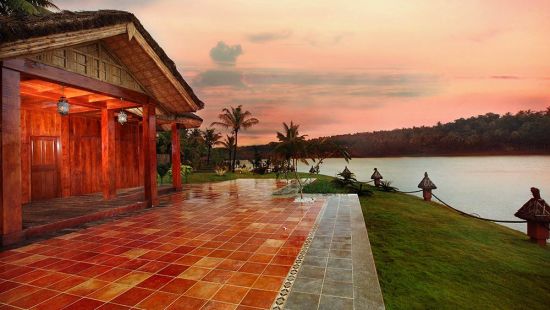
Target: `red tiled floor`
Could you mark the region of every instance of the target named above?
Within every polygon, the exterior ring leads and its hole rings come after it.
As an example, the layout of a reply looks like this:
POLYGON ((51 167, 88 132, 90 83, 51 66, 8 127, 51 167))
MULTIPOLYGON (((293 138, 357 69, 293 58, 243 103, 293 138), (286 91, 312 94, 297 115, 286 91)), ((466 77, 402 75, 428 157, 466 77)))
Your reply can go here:
POLYGON ((248 293, 249 289, 245 287, 234 286, 230 285, 224 285, 216 294, 212 299, 219 301, 237 304, 239 304, 246 294, 248 293))
POLYGON ((154 208, 142 213, 39 242, 17 249, 0 252, 0 302, 13 307, 44 309, 126 309, 134 307, 153 309, 257 309, 271 306, 281 285, 322 207, 323 201, 301 206, 292 202, 290 198, 276 198, 271 194, 275 186, 273 180, 240 180, 214 184, 187 185, 183 192, 161 197, 162 208, 154 208))
POLYGON ((153 293, 154 291, 146 289, 135 287, 123 293, 111 301, 118 304, 120 304, 129 306, 133 306, 137 304, 153 293))
POLYGON ((220 289, 222 285, 217 283, 199 281, 186 291, 185 294, 187 296, 204 299, 209 299, 220 289))
POLYGON ((151 309, 151 310, 158 309, 165 309, 174 301, 178 298, 178 295, 164 292, 155 292, 137 305, 138 308, 151 309))
POLYGON ((185 296, 181 296, 181 297, 171 304, 171 306, 167 309, 172 310, 193 310, 200 309, 207 301, 208 300, 201 299, 185 296))
POLYGON ((256 307, 261 308, 267 308, 271 306, 278 292, 272 291, 268 291, 255 289, 251 289, 244 298, 241 303, 246 306, 256 307))
POLYGON ((62 309, 67 310, 90 310, 95 309, 99 307, 105 303, 99 301, 87 298, 83 298, 72 304, 62 309))

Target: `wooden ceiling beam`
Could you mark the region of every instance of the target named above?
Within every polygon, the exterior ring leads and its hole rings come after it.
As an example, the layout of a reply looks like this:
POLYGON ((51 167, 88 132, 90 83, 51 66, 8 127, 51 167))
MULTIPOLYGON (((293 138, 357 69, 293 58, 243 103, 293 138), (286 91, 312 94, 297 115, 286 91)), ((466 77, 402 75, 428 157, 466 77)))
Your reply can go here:
POLYGON ((121 98, 143 105, 147 105, 150 103, 156 103, 156 100, 142 93, 104 82, 75 73, 43 64, 27 59, 10 59, 2 62, 2 66, 33 76, 49 81, 78 89, 109 96, 116 98, 121 98))

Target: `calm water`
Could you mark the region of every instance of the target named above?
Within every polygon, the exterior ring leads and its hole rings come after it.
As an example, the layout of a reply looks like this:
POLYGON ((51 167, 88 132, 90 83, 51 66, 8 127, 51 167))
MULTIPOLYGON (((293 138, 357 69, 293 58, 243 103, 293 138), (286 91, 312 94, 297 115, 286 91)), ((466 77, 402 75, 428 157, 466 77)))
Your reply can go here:
MULTIPOLYGON (((378 168, 384 179, 392 181, 393 185, 404 191, 415 191, 426 170, 438 188, 433 193, 454 207, 469 213, 476 213, 483 217, 507 220, 519 220, 512 215, 531 197, 530 186, 538 187, 541 191, 542 198, 550 202, 550 156, 477 156, 475 157, 412 157, 390 158, 356 158, 347 163, 342 159, 327 159, 321 167, 321 173, 334 176, 347 165, 350 170, 355 173, 358 180, 369 181, 374 167, 378 168)), ((526 232, 526 224, 504 224, 507 226, 520 231, 526 232)), ((302 166, 299 171, 308 171, 306 167, 302 166)), ((415 195, 422 197, 420 193, 415 195)))

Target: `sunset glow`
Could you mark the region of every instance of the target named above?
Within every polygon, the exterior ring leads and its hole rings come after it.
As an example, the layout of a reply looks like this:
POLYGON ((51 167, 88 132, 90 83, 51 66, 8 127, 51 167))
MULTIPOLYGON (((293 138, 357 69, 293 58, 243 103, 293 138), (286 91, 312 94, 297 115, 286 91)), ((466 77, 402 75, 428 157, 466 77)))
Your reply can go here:
POLYGON ((273 142, 282 122, 294 121, 310 137, 427 125, 490 112, 503 113, 529 109, 540 110, 550 106, 550 2, 501 0, 471 1, 320 1, 222 1, 128 0, 118 1, 98 0, 82 1, 58 0, 61 9, 76 10, 118 9, 133 12, 177 65, 179 70, 207 106, 197 114, 205 119, 204 128, 212 122, 223 107, 242 105, 260 120, 260 124, 243 133, 239 138, 241 145, 273 142))

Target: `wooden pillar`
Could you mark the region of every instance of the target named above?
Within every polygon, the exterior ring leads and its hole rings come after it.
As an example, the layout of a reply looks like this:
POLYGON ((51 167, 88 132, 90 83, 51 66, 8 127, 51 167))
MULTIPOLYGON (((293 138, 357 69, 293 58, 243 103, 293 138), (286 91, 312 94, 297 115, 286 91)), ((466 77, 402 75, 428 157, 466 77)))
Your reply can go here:
POLYGON ((6 245, 14 243, 22 239, 21 174, 21 129, 20 124, 21 120, 20 109, 20 73, 6 68, 2 67, 0 62, 0 96, 1 100, 0 121, 0 172, 1 176, 0 183, 0 226, 1 244, 6 245))
POLYGON ((102 109, 101 112, 101 128, 102 150, 102 168, 103 190, 103 196, 105 200, 113 199, 116 195, 116 182, 115 149, 115 125, 114 110, 102 109))
POLYGON ((143 105, 142 125, 143 127, 143 146, 144 180, 144 186, 145 198, 149 207, 158 205, 157 180, 157 169, 156 146, 156 125, 155 108, 153 104, 143 105))
POLYGON ((62 155, 61 168, 61 191, 62 197, 66 197, 70 196, 71 192, 71 186, 70 182, 71 178, 70 169, 70 116, 61 116, 61 151, 62 155))
POLYGON ((178 123, 172 123, 171 126, 171 134, 172 156, 172 171, 173 185, 176 191, 180 191, 182 188, 182 179, 180 171, 181 169, 180 141, 178 127, 178 123))

